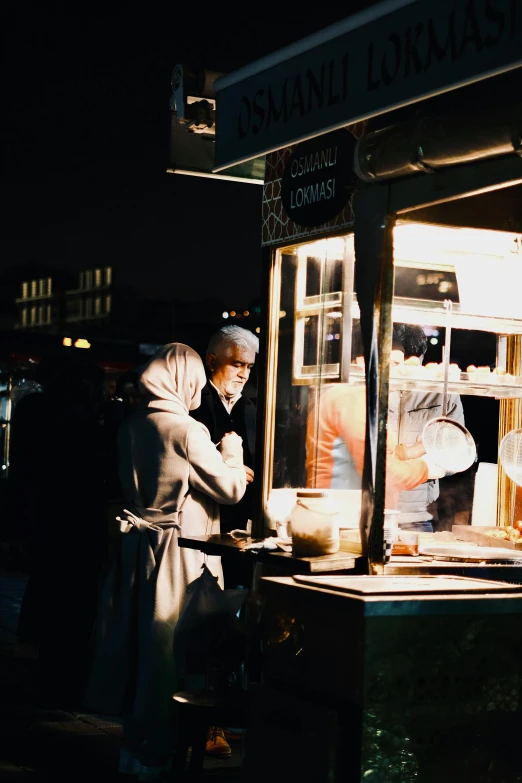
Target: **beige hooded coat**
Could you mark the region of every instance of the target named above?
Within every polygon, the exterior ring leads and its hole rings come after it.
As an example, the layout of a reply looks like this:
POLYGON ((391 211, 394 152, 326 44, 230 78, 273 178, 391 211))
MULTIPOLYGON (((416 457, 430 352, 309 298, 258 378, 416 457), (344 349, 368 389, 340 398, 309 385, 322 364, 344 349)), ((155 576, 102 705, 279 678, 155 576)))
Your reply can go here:
POLYGON ((207 557, 197 550, 178 547, 178 536, 200 536, 219 532, 219 504, 235 504, 244 495, 246 484, 240 437, 228 438, 221 453, 212 442, 207 429, 188 415, 190 410, 198 407, 206 380, 203 365, 198 355, 188 346, 174 343, 163 347, 151 361, 141 376, 140 386, 149 399, 147 408, 132 415, 123 425, 119 435, 120 474, 128 513, 121 521, 121 546, 119 556, 107 580, 98 618, 94 660, 85 704, 93 710, 110 714, 130 713, 134 720, 146 725, 171 719, 171 696, 176 687, 173 656, 173 633, 183 602, 187 585, 200 576, 203 563, 221 580, 220 558, 207 557))

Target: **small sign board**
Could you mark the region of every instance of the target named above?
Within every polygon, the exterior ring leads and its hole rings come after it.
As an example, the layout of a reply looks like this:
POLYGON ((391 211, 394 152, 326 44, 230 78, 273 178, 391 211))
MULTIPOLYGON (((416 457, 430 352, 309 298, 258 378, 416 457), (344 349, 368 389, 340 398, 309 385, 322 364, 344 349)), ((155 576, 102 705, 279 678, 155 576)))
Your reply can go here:
POLYGON ((286 164, 282 179, 281 196, 283 206, 287 214, 298 226, 315 226, 324 224, 339 214, 352 194, 356 178, 354 173, 353 162, 356 139, 347 129, 341 129, 298 144, 286 164))

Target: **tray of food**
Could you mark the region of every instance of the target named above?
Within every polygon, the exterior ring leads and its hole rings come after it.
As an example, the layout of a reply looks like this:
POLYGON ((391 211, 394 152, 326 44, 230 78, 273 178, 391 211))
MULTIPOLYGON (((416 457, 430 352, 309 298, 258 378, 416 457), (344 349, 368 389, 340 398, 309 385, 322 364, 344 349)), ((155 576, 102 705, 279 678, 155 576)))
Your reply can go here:
POLYGON ((522 550, 522 519, 511 526, 504 527, 492 526, 452 525, 452 533, 457 540, 476 544, 483 547, 491 547, 491 546, 513 550, 522 550))

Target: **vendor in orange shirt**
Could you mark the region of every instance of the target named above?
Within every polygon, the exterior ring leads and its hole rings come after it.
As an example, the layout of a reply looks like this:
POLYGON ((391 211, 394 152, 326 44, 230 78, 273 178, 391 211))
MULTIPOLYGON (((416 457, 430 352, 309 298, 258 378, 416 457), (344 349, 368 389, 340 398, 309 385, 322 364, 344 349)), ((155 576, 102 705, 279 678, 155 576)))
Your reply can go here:
MULTIPOLYGON (((316 404, 320 406, 317 415, 315 405, 308 414, 306 441, 306 456, 307 486, 317 488, 345 488, 360 489, 364 458, 366 421, 366 395, 364 386, 342 383, 324 386, 318 393, 316 404)), ((390 509, 396 508, 399 492, 411 489, 428 480, 442 477, 446 472, 425 456, 412 459, 400 459, 405 451, 397 451, 394 434, 388 430, 387 437, 386 480, 386 507, 390 509)), ((404 362, 404 348, 398 339, 394 337, 390 360, 391 366, 404 362)))

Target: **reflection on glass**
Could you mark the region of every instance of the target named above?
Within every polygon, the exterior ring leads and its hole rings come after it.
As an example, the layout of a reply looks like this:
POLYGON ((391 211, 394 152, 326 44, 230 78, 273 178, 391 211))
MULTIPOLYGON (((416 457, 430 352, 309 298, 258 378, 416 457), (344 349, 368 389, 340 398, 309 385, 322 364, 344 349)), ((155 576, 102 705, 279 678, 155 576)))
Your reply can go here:
POLYGON ((313 256, 306 257, 306 297, 321 295, 321 259, 313 256))
POLYGON ((319 316, 316 315, 304 317, 304 335, 303 358, 303 364, 306 366, 316 366, 318 362, 317 359, 319 352, 318 336, 319 328, 319 316))

